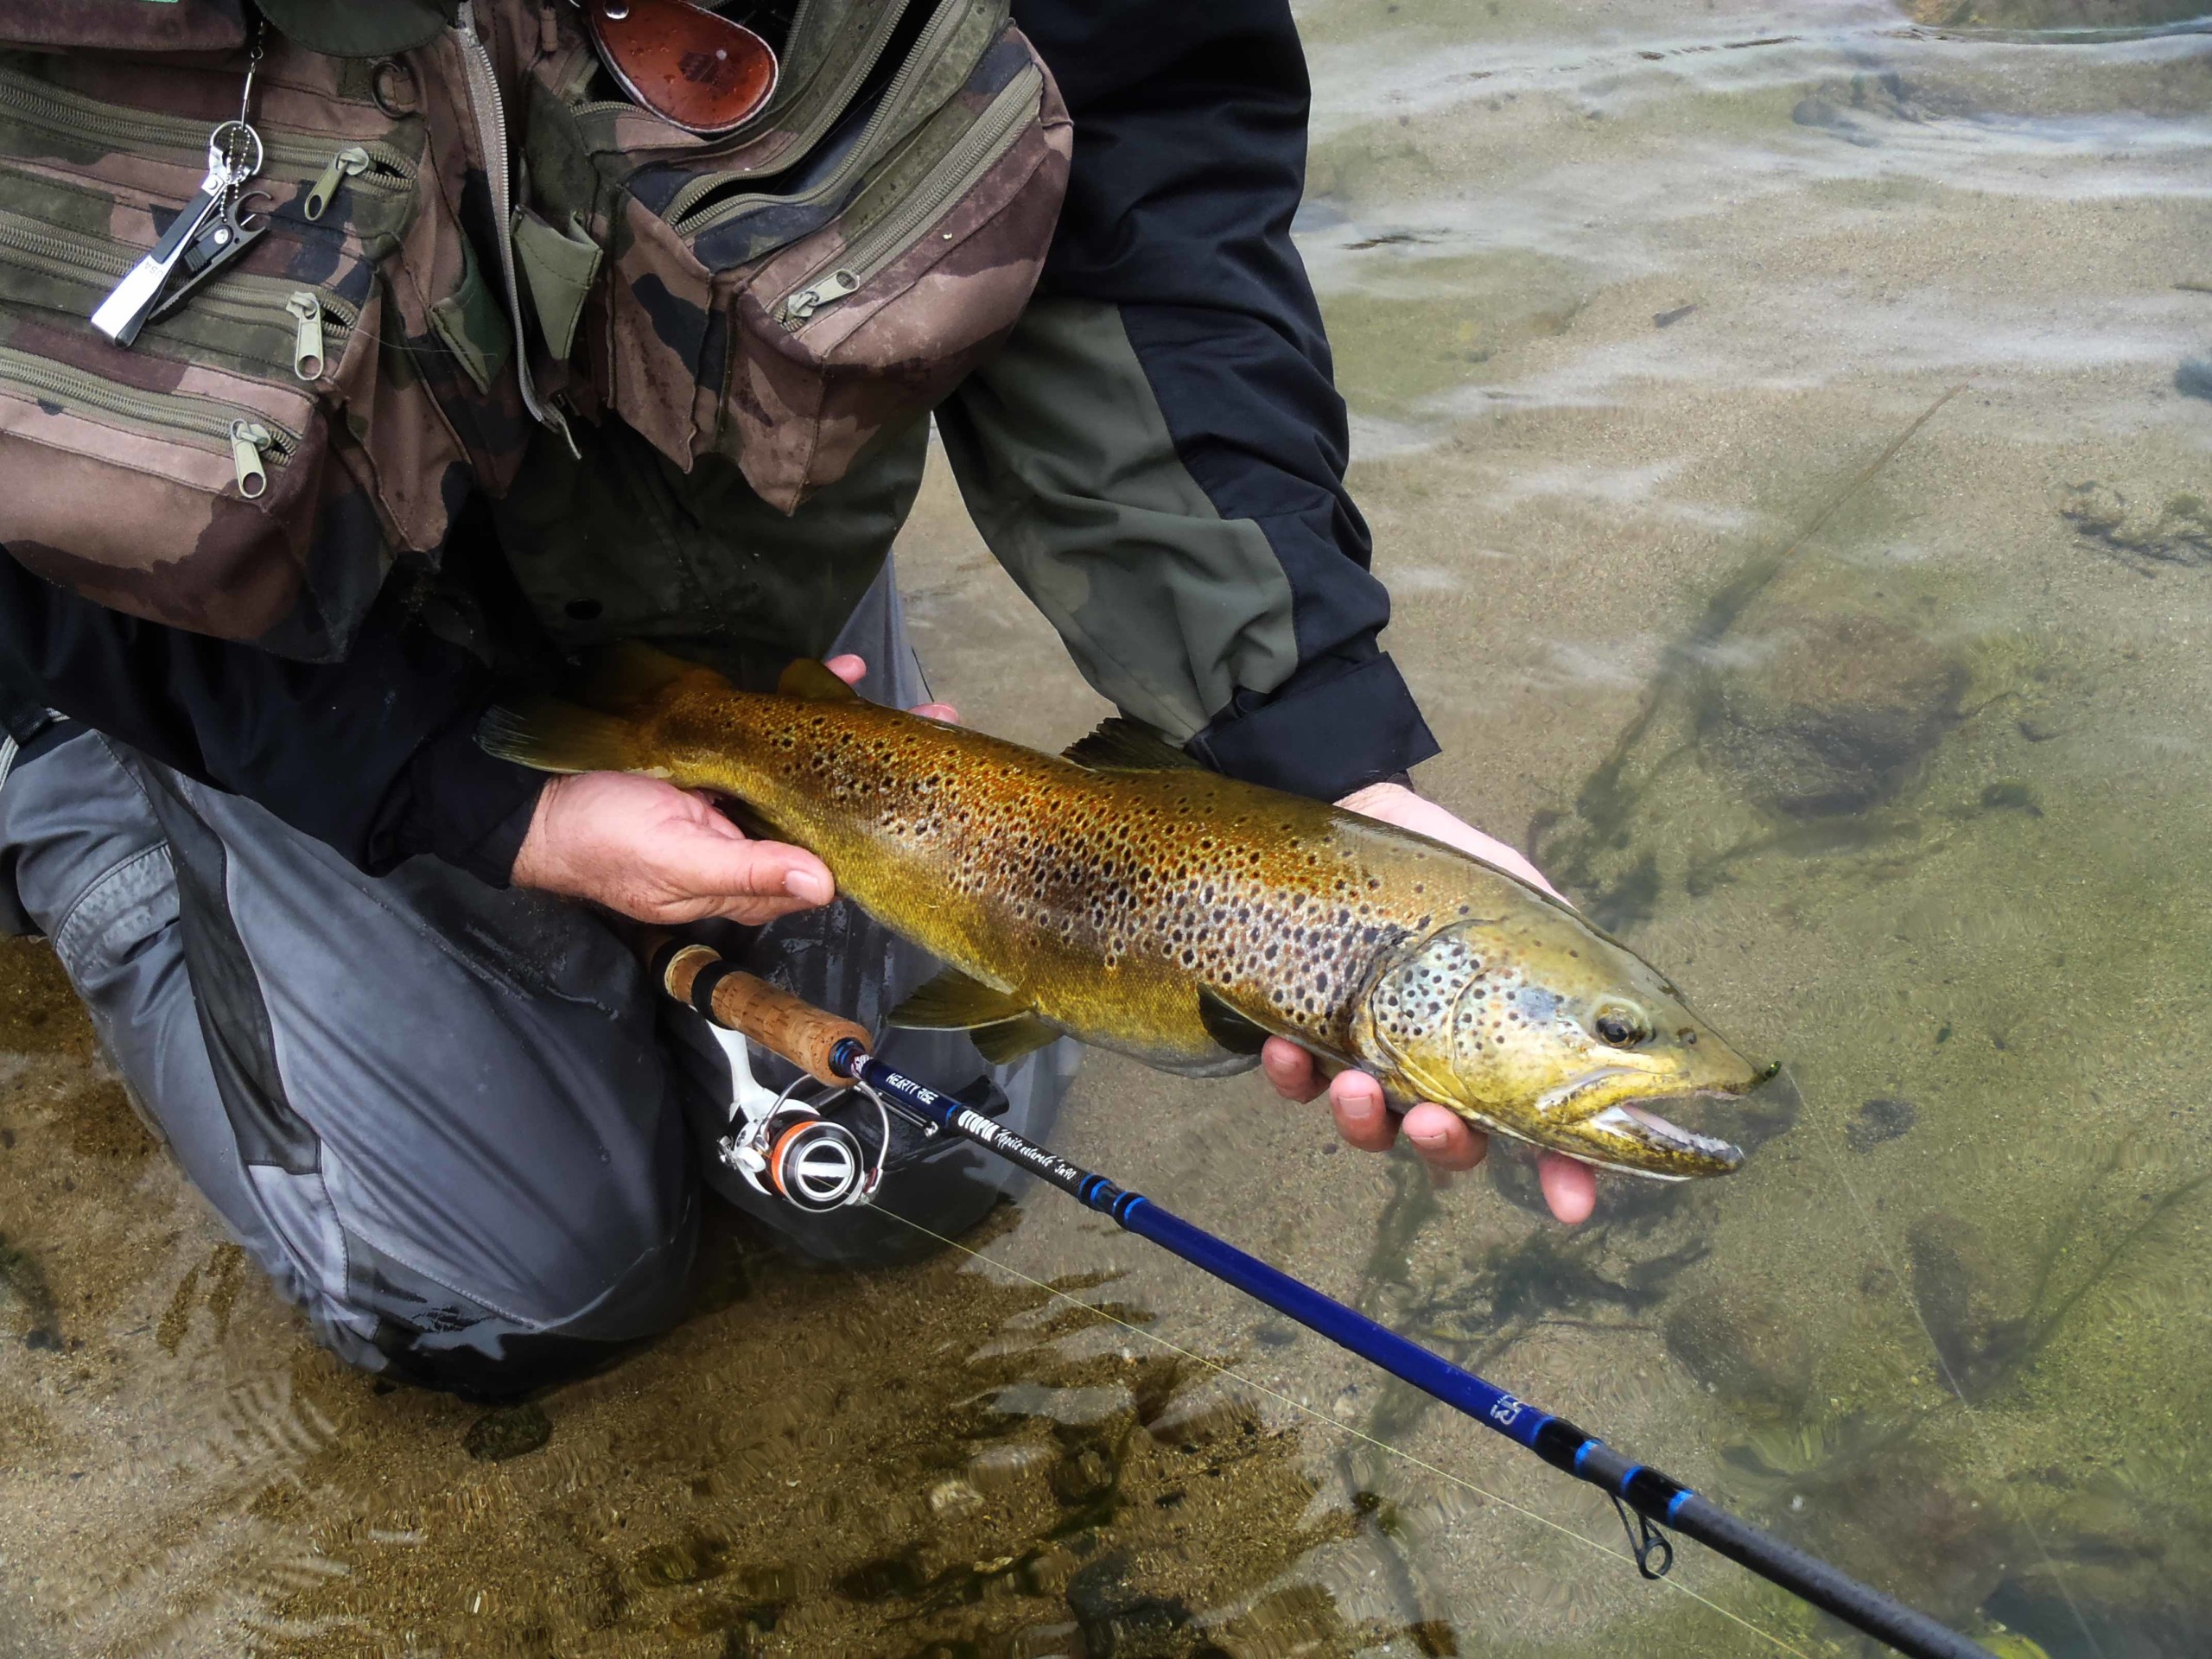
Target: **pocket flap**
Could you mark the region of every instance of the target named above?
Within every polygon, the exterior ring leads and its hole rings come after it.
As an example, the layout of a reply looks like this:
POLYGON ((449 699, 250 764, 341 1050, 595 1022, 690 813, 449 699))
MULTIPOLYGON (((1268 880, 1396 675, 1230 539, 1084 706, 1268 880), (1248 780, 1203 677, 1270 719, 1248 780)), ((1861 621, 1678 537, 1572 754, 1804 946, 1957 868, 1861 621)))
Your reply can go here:
POLYGON ((163 3, 110 4, 54 3, 54 0, 0 0, 0 44, 59 50, 92 49, 127 52, 171 53, 231 52, 245 45, 246 32, 242 0, 168 0, 163 3))
POLYGON ((586 233, 575 214, 569 214, 568 228, 560 228, 526 207, 517 211, 512 228, 512 241, 548 349, 556 360, 564 360, 570 355, 582 309, 603 258, 601 248, 586 233))
POLYGON ((461 243, 463 267, 461 280, 453 293, 428 308, 430 323, 481 394, 487 391, 507 362, 513 340, 503 308, 480 269, 471 245, 464 238, 461 243))

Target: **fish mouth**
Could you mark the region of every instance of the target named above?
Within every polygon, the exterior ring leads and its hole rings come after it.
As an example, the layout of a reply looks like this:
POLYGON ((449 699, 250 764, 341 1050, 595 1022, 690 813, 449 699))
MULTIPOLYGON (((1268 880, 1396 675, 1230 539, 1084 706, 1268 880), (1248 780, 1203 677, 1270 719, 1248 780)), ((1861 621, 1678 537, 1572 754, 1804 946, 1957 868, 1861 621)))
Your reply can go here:
MULTIPOLYGON (((1736 1100, 1743 1091, 1721 1086, 1617 1097, 1594 1111, 1557 1125, 1545 1140, 1562 1151, 1599 1166, 1664 1179, 1730 1173, 1742 1166, 1745 1154, 1732 1142, 1687 1128, 1669 1118, 1661 1108, 1678 1109, 1687 1103, 1736 1100)), ((1613 1081, 1646 1075, 1626 1066, 1599 1067, 1545 1093, 1536 1103, 1538 1120, 1554 1119, 1576 1098, 1613 1081)))
MULTIPOLYGON (((1659 1097, 1617 1102, 1586 1120, 1586 1127, 1607 1134, 1622 1136, 1670 1158, 1690 1158, 1711 1166, 1707 1173, 1730 1173, 1740 1166, 1745 1156, 1740 1147, 1722 1138, 1707 1135, 1676 1124, 1654 1109, 1659 1097)), ((1669 1105, 1684 1101, 1725 1100, 1735 1097, 1722 1090, 1705 1090, 1685 1096, 1663 1096, 1669 1105)))

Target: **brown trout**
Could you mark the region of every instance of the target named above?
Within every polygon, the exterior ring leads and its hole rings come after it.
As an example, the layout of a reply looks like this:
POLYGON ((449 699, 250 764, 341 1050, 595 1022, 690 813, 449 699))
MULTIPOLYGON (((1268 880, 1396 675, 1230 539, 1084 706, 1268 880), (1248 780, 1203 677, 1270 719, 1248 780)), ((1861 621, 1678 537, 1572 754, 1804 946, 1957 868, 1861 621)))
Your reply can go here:
POLYGON ((1216 775, 1135 722, 1112 719, 1060 758, 862 700, 817 663, 794 664, 777 695, 744 693, 715 673, 629 645, 609 655, 579 704, 536 698, 487 715, 480 738, 492 753, 548 770, 634 772, 731 796, 774 834, 820 856, 847 897, 950 965, 893 1013, 893 1024, 968 1030, 988 1058, 1007 1062, 1064 1033, 1188 1076, 1217 1076, 1251 1067, 1268 1034, 1287 1037, 1331 1065, 1370 1071, 1396 1104, 1433 1100, 1480 1126, 1605 1166, 1668 1179, 1724 1173, 1742 1160, 1734 1145, 1672 1124, 1656 1109, 1662 1103, 1740 1095, 1764 1076, 1693 1014, 1662 976, 1560 902, 1446 844, 1322 804, 1216 775))

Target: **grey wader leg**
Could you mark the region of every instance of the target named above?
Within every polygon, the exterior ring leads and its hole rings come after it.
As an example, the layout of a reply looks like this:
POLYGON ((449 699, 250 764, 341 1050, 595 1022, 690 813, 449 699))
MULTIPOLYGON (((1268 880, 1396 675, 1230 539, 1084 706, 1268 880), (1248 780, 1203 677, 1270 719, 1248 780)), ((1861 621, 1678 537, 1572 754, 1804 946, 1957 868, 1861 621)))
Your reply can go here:
MULTIPOLYGON (((935 958, 897 938, 842 899, 756 931, 732 929, 715 944, 742 966, 812 1003, 854 1019, 877 1034, 877 1052, 906 1072, 950 1093, 976 1085, 975 1098, 1021 1134, 1046 1141, 1075 1072, 1077 1044, 1059 1041, 1011 1066, 988 1067, 963 1033, 887 1029, 886 1016, 906 994, 938 971, 935 958)), ((715 1192, 775 1230, 804 1255, 829 1265, 861 1266, 918 1257, 973 1225, 1022 1179, 1009 1166, 963 1141, 927 1141, 902 1120, 894 1120, 892 1159, 875 1205, 811 1215, 754 1190, 718 1160, 716 1144, 728 1131, 733 1087, 728 1056, 698 1015, 671 1006, 671 1032, 699 1087, 688 1093, 704 1178, 715 1192)), ((868 664, 859 690, 876 701, 906 709, 931 699, 909 640, 891 566, 887 563, 827 653, 857 652, 868 664)), ((797 1076, 792 1068, 754 1046, 749 1064, 757 1081, 778 1090, 797 1076)), ((873 1112, 838 1114, 873 1142, 873 1112)))
POLYGON ((137 1102, 232 1232, 334 1351, 355 1364, 474 1394, 510 1393, 577 1367, 675 1319, 696 1235, 696 1185, 655 1013, 627 950, 582 910, 527 893, 495 892, 430 859, 372 880, 250 803, 191 783, 95 734, 84 732, 16 766, 0 787, 0 839, 24 908, 50 939, 137 1102))

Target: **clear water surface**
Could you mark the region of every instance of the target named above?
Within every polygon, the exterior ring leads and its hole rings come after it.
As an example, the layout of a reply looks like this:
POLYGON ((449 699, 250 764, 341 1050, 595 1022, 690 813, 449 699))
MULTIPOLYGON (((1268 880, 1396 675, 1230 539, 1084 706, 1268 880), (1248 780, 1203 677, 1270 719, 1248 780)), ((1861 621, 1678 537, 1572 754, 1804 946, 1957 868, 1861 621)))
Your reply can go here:
MULTIPOLYGON (((1302 230, 1357 425, 1357 480, 1400 608, 1389 638, 1447 747, 1424 785, 1532 851, 1595 914, 1675 973, 1714 1022, 1790 1068, 1741 1174, 1681 1189, 1614 1183, 1580 1231, 1542 1219, 1520 1156, 1440 1190, 1409 1160, 1338 1152, 1318 1114, 1273 1103, 1255 1080, 1181 1084, 1097 1058, 1058 1137, 1065 1147, 1998 1644, 2012 1659, 2181 1659, 2212 1630, 2212 1147, 2204 1104, 2212 917, 2212 40, 2186 0, 1310 0, 1316 144, 1302 230)), ((0 1654, 1180 1656, 1858 1656, 1870 1649, 1718 1560, 1686 1548, 1671 1590, 1639 1582, 1603 1500, 1047 1193, 1007 1212, 965 1254, 867 1276, 810 1274, 723 1227, 683 1331, 609 1374, 502 1414, 371 1384, 317 1353, 147 1141, 40 949, 0 951, 0 1654)), ((1068 741, 1098 709, 969 531, 939 475, 901 551, 929 664, 976 724, 1040 744, 1068 741)))

